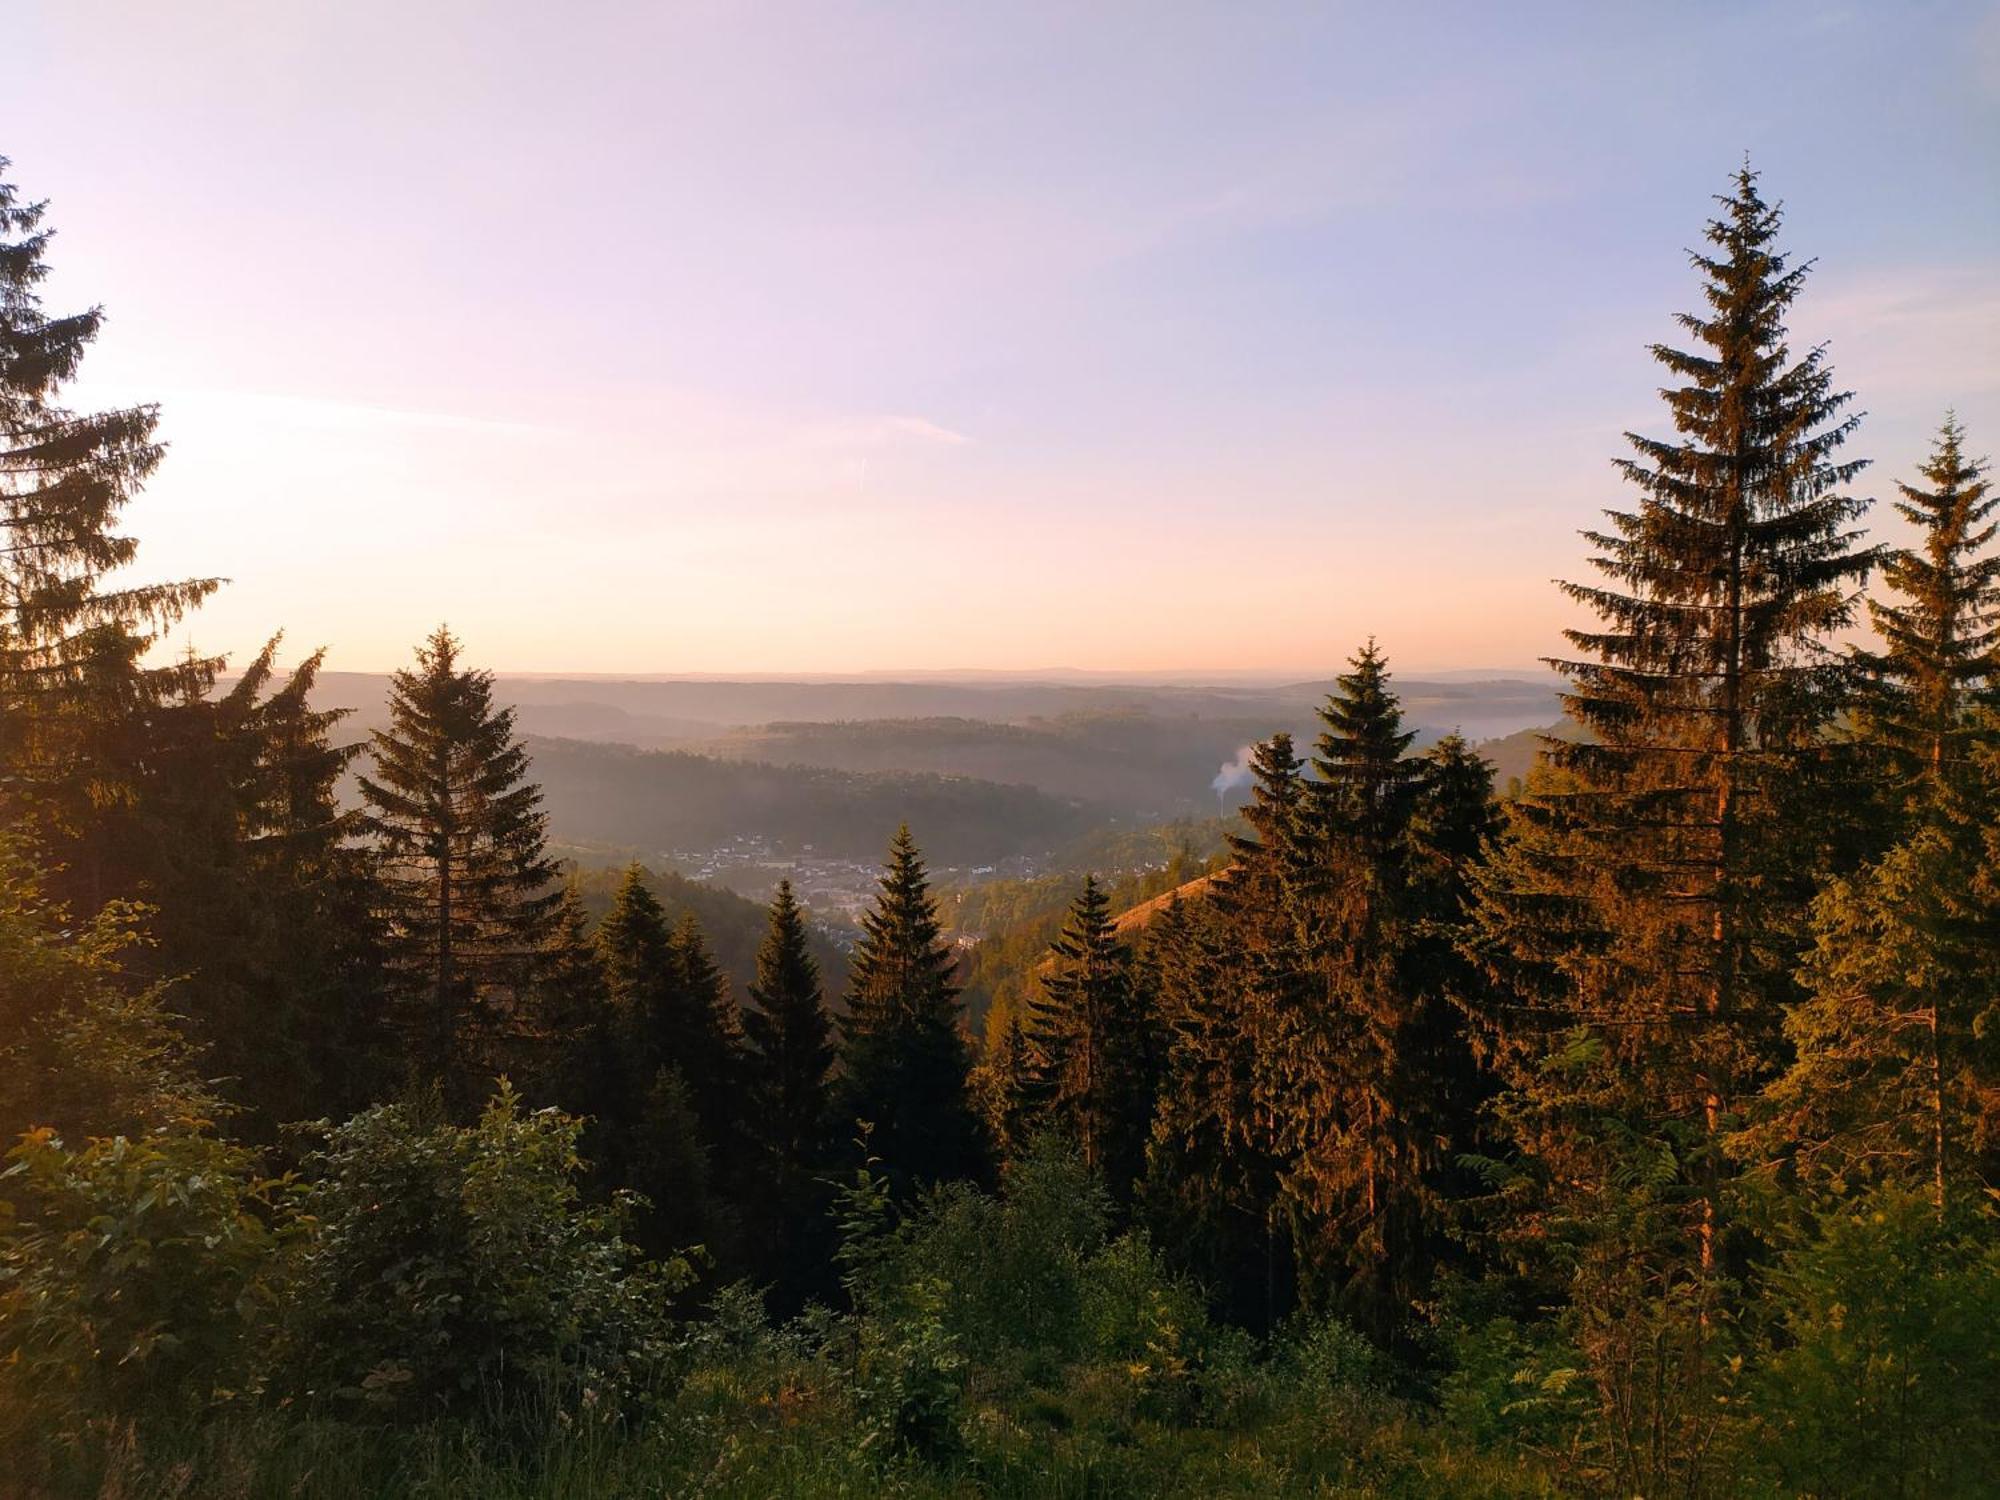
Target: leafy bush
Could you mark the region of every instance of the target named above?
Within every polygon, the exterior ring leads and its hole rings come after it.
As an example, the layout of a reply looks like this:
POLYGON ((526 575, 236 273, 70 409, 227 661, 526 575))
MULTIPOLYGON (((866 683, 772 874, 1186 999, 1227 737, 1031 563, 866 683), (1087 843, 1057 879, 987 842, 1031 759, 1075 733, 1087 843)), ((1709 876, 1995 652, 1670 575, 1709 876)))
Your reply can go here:
POLYGON ((941 1316, 950 1292, 943 1282, 926 1278, 911 1285, 896 1314, 865 1319, 861 1324, 853 1380, 854 1397, 861 1424, 861 1449, 884 1456, 907 1453, 932 1462, 950 1460, 963 1449, 958 1424, 964 1403, 968 1363, 941 1316))
POLYGON ((579 1121, 551 1110, 525 1114, 505 1083, 475 1126, 427 1123, 407 1106, 379 1106, 328 1132, 323 1146, 307 1160, 305 1204, 318 1226, 304 1261, 303 1294, 292 1347, 301 1392, 347 1409, 402 1416, 499 1411, 513 1417, 529 1398, 559 1409, 616 1410, 660 1375, 674 1351, 664 1300, 686 1277, 686 1266, 645 1267, 622 1236, 628 1204, 585 1205, 577 1190, 579 1121))
POLYGON ((1785 1491, 1823 1495, 1991 1495, 2000 1455, 2000 1251, 1987 1220, 1967 1230, 1942 1222, 1928 1198, 1887 1188, 1825 1216, 1814 1239, 1786 1256, 1774 1281, 1784 1341, 1751 1385, 1750 1402, 1759 1419, 1748 1456, 1769 1470, 1785 1491))
POLYGON ((284 1184, 258 1178, 249 1153, 195 1129, 178 1127, 134 1138, 95 1139, 73 1150, 47 1129, 30 1132, 11 1153, 0 1186, 0 1379, 11 1412, 31 1401, 44 1437, 75 1437, 91 1426, 143 1410, 192 1416, 251 1389, 273 1311, 288 1289, 298 1226, 284 1214, 284 1184))
POLYGON ((0 1132, 9 1140, 34 1127, 48 1127, 69 1139, 140 1133, 186 1120, 215 1118, 223 1105, 195 1076, 193 1053, 166 1009, 167 986, 136 987, 124 976, 124 956, 143 941, 139 930, 146 908, 113 902, 82 923, 43 895, 40 876, 24 839, 0 832, 0 1132))

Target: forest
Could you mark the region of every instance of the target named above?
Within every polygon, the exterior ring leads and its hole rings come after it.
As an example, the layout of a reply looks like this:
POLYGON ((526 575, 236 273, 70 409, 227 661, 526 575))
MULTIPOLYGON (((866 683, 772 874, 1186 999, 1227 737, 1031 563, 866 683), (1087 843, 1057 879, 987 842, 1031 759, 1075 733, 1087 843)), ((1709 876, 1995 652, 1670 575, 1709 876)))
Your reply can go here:
MULTIPOLYGON (((104 312, 43 305, 52 231, 44 202, 0 185, 0 1345, 0 1488, 19 1496, 712 1495, 1979 1496, 2000 1471, 2000 521, 1976 440, 1951 414, 1885 506, 1862 497, 1861 418, 1812 328, 1809 271, 1747 164, 1700 227, 1677 344, 1653 347, 1663 408, 1649 433, 1605 434, 1623 496, 1583 530, 1559 671, 1567 722, 1509 784, 1458 734, 1418 747, 1384 641, 1362 640, 1303 734, 1262 739, 1242 820, 1129 866, 945 893, 924 852, 973 857, 963 784, 941 777, 788 779, 838 840, 864 815, 885 863, 852 951, 831 946, 788 883, 764 907, 649 871, 581 872, 553 856, 542 769, 616 778, 651 755, 524 736, 470 643, 440 626, 392 679, 388 712, 363 736, 313 694, 324 652, 232 662, 162 648, 218 580, 150 581, 119 517, 163 459, 155 409, 67 406, 104 312)), ((1000 816, 1021 837, 1078 833, 1062 801, 1022 787, 1000 816)))

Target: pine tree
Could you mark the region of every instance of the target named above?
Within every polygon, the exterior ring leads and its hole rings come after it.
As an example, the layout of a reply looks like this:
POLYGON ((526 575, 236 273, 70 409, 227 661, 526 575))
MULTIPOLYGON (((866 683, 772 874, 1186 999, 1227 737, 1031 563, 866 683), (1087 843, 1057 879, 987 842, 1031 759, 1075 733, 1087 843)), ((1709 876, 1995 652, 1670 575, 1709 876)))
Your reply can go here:
POLYGON ((1212 898, 1174 902, 1147 929, 1141 959, 1165 1044, 1142 1199, 1153 1233, 1183 1267, 1208 1286, 1234 1322, 1270 1330, 1290 1308, 1294 1293, 1293 1240, 1284 1221, 1271 1122, 1261 1109, 1259 1056, 1270 1027, 1269 977, 1274 967, 1288 972, 1289 957, 1271 963, 1262 946, 1266 934, 1280 924, 1289 943, 1289 923, 1246 922, 1238 867, 1214 886, 1212 898))
POLYGON ((1965 454, 1963 428, 1948 414, 1921 474, 1925 487, 1901 484, 1896 510, 1920 532, 1919 546, 1891 551, 1884 558, 1883 582, 1902 602, 1869 599, 1869 612, 1884 649, 1862 656, 1874 689, 1866 695, 1866 737, 1883 746, 1892 780, 1908 801, 1929 807, 1968 784, 1978 727, 1973 710, 1991 697, 2000 632, 2000 554, 1988 550, 2000 524, 1991 519, 2000 502, 1984 479, 1985 467, 1965 454))
POLYGON ((196 656, 150 666, 144 660, 155 640, 217 587, 214 578, 167 584, 111 583, 108 576, 134 562, 136 542, 115 532, 119 515, 161 461, 154 406, 81 414, 59 403, 103 323, 102 309, 52 317, 43 311, 37 289, 48 273, 43 203, 23 203, 11 185, 0 181, 0 826, 33 828, 51 862, 62 866, 60 892, 92 911, 112 896, 132 894, 132 879, 112 858, 168 703, 206 691, 218 664, 196 656))
POLYGON ((1899 510, 1921 533, 1921 546, 1889 553, 1883 579, 1902 603, 1868 602, 1885 649, 1862 656, 1869 673, 1862 733, 1881 756, 1909 829, 1903 838, 1862 871, 1830 882, 1813 907, 1815 944, 1803 971, 1810 993, 1786 1017, 1795 1060, 1767 1090, 1763 1115, 1738 1142, 1754 1161, 1786 1161, 1808 1184, 1849 1186, 1881 1177, 1928 1191, 1941 1214, 1981 1198, 1994 1173, 2000 1110, 2000 1058, 1990 972, 2000 933, 1999 783, 1985 770, 1993 735, 1985 718, 2000 627, 2000 556, 1982 555, 1996 533, 1982 467, 1964 455, 1962 429, 1948 417, 1922 473, 1930 488, 1903 485, 1899 510))
POLYGON ((1845 686, 1826 644, 1855 617, 1855 588, 1872 561, 1852 528, 1864 505, 1840 492, 1861 465, 1836 458, 1856 424, 1819 348, 1794 359, 1783 326, 1808 272, 1775 249, 1779 218, 1745 167, 1694 257, 1708 307, 1679 319, 1694 347, 1652 349, 1676 383, 1663 393, 1678 432, 1670 440, 1627 434, 1635 455, 1619 464, 1639 501, 1587 535, 1602 583, 1564 585, 1601 623, 1567 633, 1577 655, 1553 664, 1569 678, 1566 708, 1588 742, 1545 741, 1550 765, 1515 808, 1503 855, 1481 882, 1481 947, 1497 978, 1518 988, 1499 1041, 1511 1088, 1503 1105, 1539 1206, 1515 1221, 1522 1245, 1565 1246, 1578 1335, 1621 1432, 1660 1434, 1660 1442, 1629 1454, 1647 1490, 1696 1484, 1713 1403, 1715 1272, 1725 1269, 1722 1135, 1780 1056, 1779 1021, 1793 991, 1819 842, 1804 807, 1824 773, 1824 727, 1845 686), (1641 1345, 1629 1336, 1657 1317, 1662 1337, 1641 1345))
POLYGON ((596 939, 602 968, 612 1000, 628 1015, 634 1041, 644 1048, 657 1046, 655 1039, 671 1033, 678 1018, 680 977, 673 953, 673 934, 664 910, 648 884, 646 869, 636 862, 627 867, 613 896, 611 907, 597 928, 596 939))
POLYGON ((796 900, 789 880, 780 880, 769 911, 769 928, 757 956, 757 979, 750 992, 753 1005, 743 1013, 758 1132, 780 1195, 809 1180, 828 1156, 829 1082, 835 1054, 832 1021, 826 1007, 819 967, 810 950, 804 912, 796 900))
POLYGON ((985 1055, 974 1076, 975 1093, 997 1156, 1003 1163, 1015 1160, 1028 1144, 1043 1113, 1040 1107, 1040 1064, 1018 1016, 1008 1014, 1000 1025, 989 1025, 985 1055))
POLYGON ((398 671, 391 681, 390 726, 372 737, 374 775, 359 778, 370 830, 380 849, 388 950, 406 1009, 419 1075, 442 1080, 454 1105, 467 1105, 477 1093, 473 1078, 495 1038, 522 1026, 518 1014, 561 892, 550 889, 558 872, 547 854, 539 788, 527 779, 529 757, 514 736, 514 711, 493 704, 491 673, 459 667, 460 642, 441 626, 418 650, 415 669, 398 671))
POLYGON ((810 950, 806 920, 788 880, 780 880, 770 907, 768 930, 759 949, 750 1006, 743 1010, 751 1128, 762 1164, 745 1209, 753 1231, 750 1242, 760 1274, 773 1281, 781 1306, 796 1307, 812 1296, 829 1294, 832 1248, 830 1198, 823 1172, 832 1160, 830 1077, 835 1055, 832 1021, 826 1006, 819 967, 810 950))
POLYGON ((1994 953, 2000 952, 2000 839, 1991 831, 2000 796, 1987 794, 1985 837, 1968 822, 1927 822, 1865 871, 1830 883, 1814 905, 1816 945, 1803 967, 1810 993, 1788 1013, 1786 1028, 1796 1059, 1767 1089, 1764 1114, 1734 1144, 1755 1162, 1783 1163, 1807 1188, 1850 1191, 1883 1180, 1930 1195, 1941 1216, 1983 1203, 2000 1184, 2000 1001, 1992 983, 1994 953))
POLYGON ((744 1167, 750 1126, 745 1100, 747 1044, 741 1017, 725 976, 715 962, 696 918, 689 912, 677 926, 671 944, 672 961, 678 973, 685 1011, 682 1032, 667 1041, 669 1059, 687 1080, 705 1138, 716 1158, 719 1180, 726 1189, 735 1190, 744 1167))
POLYGON ((847 1014, 842 1025, 839 1113, 847 1120, 872 1126, 871 1149, 905 1188, 985 1174, 985 1136, 970 1099, 968 1047, 961 1033, 955 955, 944 939, 921 856, 905 825, 894 838, 876 904, 862 920, 862 937, 850 966, 847 1014))
MULTIPOLYGON (((537 1032, 543 1055, 536 1092, 541 1101, 575 1115, 597 1117, 615 1103, 620 1073, 620 1036, 602 951, 597 942, 573 873, 553 914, 536 985, 537 1032)), ((601 1137, 603 1120, 594 1117, 586 1138, 601 1137)))
POLYGON ((1261 1108, 1273 1131, 1272 1154, 1282 1161, 1302 1261, 1338 1278, 1340 1294, 1357 1314, 1386 1328, 1394 1325, 1421 1280, 1421 1249, 1436 1208, 1429 1191, 1438 1144, 1428 1126, 1433 1100, 1412 1036, 1432 999, 1417 992, 1411 959, 1419 915, 1411 898, 1411 825, 1417 805, 1422 765, 1406 755, 1415 735, 1405 728, 1383 655, 1371 639, 1323 706, 1305 812, 1305 855, 1294 878, 1301 972, 1310 979, 1278 999, 1268 1040, 1259 1051, 1261 1108))
MULTIPOLYGON (((202 705, 210 755, 220 764, 230 821, 209 862, 189 869, 183 862, 162 895, 157 929, 170 971, 188 973, 189 1013, 207 1020, 217 1063, 240 1083, 243 1100, 265 1121, 345 1115, 373 1099, 386 1079, 381 950, 372 862, 356 841, 361 815, 340 805, 339 784, 362 747, 334 745, 333 733, 350 710, 313 708, 310 697, 325 653, 311 654, 273 691, 275 637, 226 695, 202 705), (238 884, 233 910, 245 919, 232 931, 216 930, 201 915, 231 878, 238 884)), ((193 819, 184 815, 165 820, 162 847, 185 846, 193 819)))
POLYGON ((1134 971, 1133 955, 1116 933, 1108 898, 1093 876, 1087 876, 1040 973, 1040 994, 1029 1006, 1038 1114, 1073 1134, 1087 1166, 1100 1173, 1114 1194, 1125 1197, 1142 1172, 1157 1082, 1152 1017, 1134 971))

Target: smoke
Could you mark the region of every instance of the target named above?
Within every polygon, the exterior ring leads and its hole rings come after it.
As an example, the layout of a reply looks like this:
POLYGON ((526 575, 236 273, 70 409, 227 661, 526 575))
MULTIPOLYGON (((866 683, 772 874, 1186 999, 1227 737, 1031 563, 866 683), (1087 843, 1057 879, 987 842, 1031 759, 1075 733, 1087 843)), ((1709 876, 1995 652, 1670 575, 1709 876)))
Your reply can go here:
POLYGON ((1239 749, 1233 761, 1221 765, 1211 784, 1219 802, 1225 799, 1229 791, 1249 785, 1252 779, 1251 763, 1254 750, 1254 746, 1246 745, 1239 749))

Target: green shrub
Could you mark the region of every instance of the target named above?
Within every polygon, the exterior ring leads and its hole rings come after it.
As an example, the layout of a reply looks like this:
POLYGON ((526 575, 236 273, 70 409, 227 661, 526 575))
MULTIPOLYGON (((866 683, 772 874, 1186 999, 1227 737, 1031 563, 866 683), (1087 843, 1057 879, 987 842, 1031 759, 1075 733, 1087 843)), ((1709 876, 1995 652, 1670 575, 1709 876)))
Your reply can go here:
POLYGON ((619 1411, 659 1377, 677 1351, 665 1298, 687 1279, 685 1265, 644 1266, 622 1235, 628 1204, 585 1205, 577 1189, 579 1120, 548 1110, 525 1115, 505 1083, 475 1126, 426 1123, 406 1106, 379 1106, 332 1130, 304 1167, 310 1183, 304 1200, 318 1227, 304 1259, 303 1291, 291 1346, 299 1394, 343 1409, 403 1417, 500 1411, 514 1417, 528 1400, 594 1412, 619 1411))
POLYGON ((48 1130, 31 1131, 11 1153, 0 1187, 0 1379, 9 1413, 32 1405, 34 1422, 43 1438, 74 1438, 90 1427, 141 1413, 192 1416, 252 1390, 273 1312, 288 1290, 294 1257, 286 1253, 299 1229, 284 1213, 284 1185, 258 1177, 251 1154, 191 1127, 91 1141, 73 1150, 48 1130))
POLYGON ((2000 1251, 1988 1219, 1964 1228, 1943 1223, 1928 1198, 1886 1188, 1825 1216, 1814 1239, 1786 1256, 1773 1281, 1784 1342, 1750 1384, 1749 1403, 1758 1420, 1746 1454, 1788 1493, 1882 1496, 1989 1496, 2000 1464, 2000 1251))
POLYGON ((934 1463, 955 1458, 962 1450, 959 1422, 964 1402, 967 1362, 941 1316, 950 1291, 943 1283, 930 1278, 908 1286, 903 1305, 897 1313, 862 1320, 852 1386, 861 1425, 860 1448, 878 1456, 909 1454, 934 1463))

